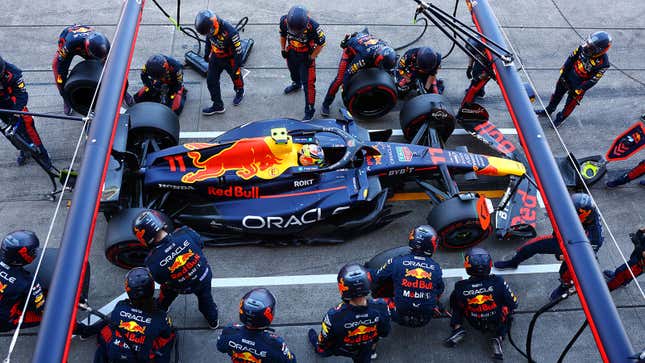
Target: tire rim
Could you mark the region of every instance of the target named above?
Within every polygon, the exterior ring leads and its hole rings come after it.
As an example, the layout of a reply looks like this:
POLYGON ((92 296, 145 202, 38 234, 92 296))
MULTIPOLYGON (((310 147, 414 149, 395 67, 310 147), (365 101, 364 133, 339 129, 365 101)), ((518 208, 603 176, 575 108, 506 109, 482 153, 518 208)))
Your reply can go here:
POLYGON ((148 252, 138 241, 124 241, 126 242, 119 243, 113 246, 107 251, 106 256, 110 262, 122 268, 128 269, 144 265, 144 261, 147 256, 148 252))

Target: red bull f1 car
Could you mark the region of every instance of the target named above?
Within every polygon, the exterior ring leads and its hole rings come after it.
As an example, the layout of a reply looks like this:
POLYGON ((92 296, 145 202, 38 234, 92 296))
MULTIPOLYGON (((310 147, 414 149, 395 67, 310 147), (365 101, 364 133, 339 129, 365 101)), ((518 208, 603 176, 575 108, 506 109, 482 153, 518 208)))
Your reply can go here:
MULTIPOLYGON (((203 236, 207 245, 310 243, 339 243, 352 236, 381 227, 407 212, 395 214, 387 203, 389 187, 407 181, 417 181, 431 196, 434 206, 427 219, 442 234, 445 247, 460 248, 475 244, 487 237, 492 229, 490 200, 473 193, 459 193, 452 175, 467 174, 523 178, 527 171, 522 163, 509 159, 443 149, 443 143, 454 128, 454 119, 450 113, 434 104, 427 112, 435 114, 420 131, 434 140, 430 145, 388 142, 391 130, 370 132, 356 124, 347 112, 343 120, 323 119, 306 122, 284 118, 252 122, 228 131, 210 142, 178 144, 179 127, 177 117, 163 105, 143 102, 131 108, 121 117, 113 148, 112 157, 102 196, 101 207, 108 220, 106 255, 113 264, 125 267, 141 264, 147 252, 131 232, 132 219, 144 208, 158 209, 170 217, 169 225, 188 225, 203 236), (322 166, 300 166, 297 153, 304 144, 318 144, 324 151, 325 161, 322 166)), ((508 190, 509 194, 519 191, 516 185, 508 190)))

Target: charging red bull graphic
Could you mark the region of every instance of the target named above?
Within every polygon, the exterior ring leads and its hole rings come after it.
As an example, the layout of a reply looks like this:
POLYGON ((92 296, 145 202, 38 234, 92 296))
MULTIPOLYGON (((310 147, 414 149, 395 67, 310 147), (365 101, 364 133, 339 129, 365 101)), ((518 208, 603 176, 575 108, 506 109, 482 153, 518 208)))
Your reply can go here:
POLYGON ((412 277, 418 279, 429 279, 433 278, 431 272, 429 272, 421 268, 417 268, 413 269, 406 269, 405 276, 406 277, 412 277))
POLYGON ((261 359, 257 358, 252 354, 249 352, 234 352, 236 353, 232 353, 231 358, 233 363, 261 363, 262 361, 261 359))
POLYGON ((467 310, 472 313, 479 314, 486 313, 497 309, 497 305, 492 294, 479 294, 475 296, 467 299, 467 310))
POLYGON ((354 344, 372 341, 377 335, 377 330, 376 326, 359 325, 359 326, 352 330, 348 331, 347 335, 343 338, 345 343, 354 344))
POLYGON ((121 320, 119 324, 118 328, 126 330, 128 332, 132 333, 145 334, 146 327, 144 325, 143 327, 136 322, 134 321, 123 321, 121 320))
POLYGON ((174 272, 178 269, 182 267, 195 255, 193 251, 189 249, 189 251, 176 257, 173 263, 169 268, 170 272, 174 272))
MULTIPOLYGON (((203 153, 207 151, 191 151, 187 153, 193 164, 198 170, 185 174, 181 180, 185 183, 193 183, 223 176, 228 170, 236 170, 236 175, 245 180, 247 180, 255 176, 265 179, 271 179, 280 175, 283 170, 279 170, 277 167, 283 160, 275 155, 268 143, 273 140, 264 138, 250 138, 236 141, 230 146, 209 157, 204 158, 203 153)), ((184 145, 189 149, 195 147, 191 144, 184 145)))

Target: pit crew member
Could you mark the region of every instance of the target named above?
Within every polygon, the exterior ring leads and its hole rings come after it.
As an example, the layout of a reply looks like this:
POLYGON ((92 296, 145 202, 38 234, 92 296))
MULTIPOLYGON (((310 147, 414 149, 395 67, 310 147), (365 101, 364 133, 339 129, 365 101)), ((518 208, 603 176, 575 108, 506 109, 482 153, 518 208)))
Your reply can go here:
POLYGON ((287 346, 284 340, 273 332, 270 326, 275 313, 276 299, 270 291, 264 288, 255 288, 244 295, 240 302, 239 317, 242 324, 235 324, 225 327, 217 341, 217 349, 221 352, 229 355, 233 363, 240 362, 260 362, 295 363, 296 359, 287 346))
POLYGON ((457 281, 450 298, 450 303, 452 311, 452 315, 450 324, 453 330, 451 334, 444 342, 446 346, 453 347, 465 337, 466 332, 463 326, 464 318, 474 329, 494 334, 490 341, 492 352, 492 358, 496 360, 503 360, 502 342, 510 327, 511 315, 518 305, 517 298, 503 278, 490 273, 492 265, 492 260, 490 254, 482 248, 475 247, 469 250, 465 256, 464 264, 466 271, 470 277, 465 280, 457 281))
POLYGON ((193 230, 185 226, 178 229, 171 233, 167 232, 167 217, 154 210, 145 210, 139 214, 133 223, 133 230, 139 241, 151 249, 145 260, 145 264, 150 270, 155 281, 160 284, 160 293, 158 299, 158 306, 166 311, 179 294, 195 294, 198 300, 198 308, 207 321, 211 329, 216 329, 218 325, 218 309, 213 299, 211 290, 212 270, 202 250, 204 245, 200 236, 193 230))
POLYGON ((155 102, 163 104, 171 108, 178 116, 182 112, 186 99, 186 90, 183 84, 183 68, 180 62, 171 57, 159 54, 149 57, 141 72, 141 78, 144 86, 134 95, 135 102, 155 102))
POLYGON ((315 112, 315 95, 316 69, 315 60, 326 44, 325 34, 319 24, 308 15, 307 9, 302 6, 298 5, 292 7, 287 14, 281 17, 279 27, 281 51, 282 57, 286 59, 292 83, 284 89, 284 93, 288 94, 304 88, 305 98, 305 104, 304 121, 312 118, 315 112))
POLYGON ((370 294, 371 274, 360 265, 352 263, 344 266, 340 271, 337 277, 338 285, 343 302, 336 307, 329 310, 323 319, 320 333, 316 334, 314 328, 308 331, 309 341, 318 355, 325 357, 333 355, 346 356, 352 358, 355 363, 368 363, 377 358, 376 349, 376 344, 379 339, 387 336, 390 331, 390 315, 385 302, 372 300, 366 297, 370 294))

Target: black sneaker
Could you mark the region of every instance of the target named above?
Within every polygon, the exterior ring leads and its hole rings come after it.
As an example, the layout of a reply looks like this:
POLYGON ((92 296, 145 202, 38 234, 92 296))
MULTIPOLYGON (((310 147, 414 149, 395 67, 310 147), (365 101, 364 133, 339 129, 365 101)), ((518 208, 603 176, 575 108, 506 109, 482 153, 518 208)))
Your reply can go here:
POLYGON ((289 94, 300 90, 301 88, 302 87, 294 82, 292 83, 284 89, 284 94, 289 94))
POLYGON ((225 112, 226 111, 223 105, 218 106, 212 105, 212 106, 205 108, 202 109, 202 113, 205 115, 221 114, 225 112))
POLYGON ((615 277, 615 275, 614 271, 608 270, 604 270, 603 273, 604 277, 606 281, 607 283, 615 277))
POLYGON ((245 91, 244 93, 244 89, 242 89, 237 91, 235 97, 233 101, 233 105, 236 106, 238 106, 242 101, 244 97, 245 91))
POLYGON ((132 95, 127 92, 125 92, 123 100, 125 104, 129 107, 132 107, 135 103, 135 101, 132 95))
POLYGON ((459 327, 459 328, 453 330, 450 336, 444 340, 444 346, 451 348, 456 346, 459 342, 463 340, 466 334, 465 329, 464 331, 463 327, 459 327))
POLYGON ((497 261, 494 263, 494 267, 498 269, 516 269, 518 266, 519 265, 515 263, 510 260, 505 260, 501 261, 497 261))
POLYGON ((323 103, 321 109, 321 116, 326 117, 328 117, 330 114, 330 106, 323 103))
POLYGON ((564 119, 561 112, 560 112, 558 113, 557 113, 555 118, 553 121, 554 126, 557 128, 558 128, 563 124, 564 120, 564 119))
POLYGON ((22 166, 25 165, 29 157, 24 151, 20 150, 19 153, 18 158, 17 156, 16 162, 18 166, 22 166))
POLYGON ((315 112, 315 108, 312 106, 306 106, 305 109, 305 113, 303 119, 304 120, 311 120, 313 117, 315 112))
POLYGON ((64 114, 68 116, 71 116, 73 113, 74 112, 71 107, 67 102, 64 102, 64 114))
POLYGON ((219 326, 219 320, 215 320, 217 321, 210 321, 208 322, 209 326, 210 329, 213 330, 217 329, 219 326))
POLYGON ((492 352, 491 358, 495 360, 503 360, 503 352, 501 344, 502 340, 502 338, 501 337, 491 338, 490 340, 492 352))
POLYGON ((308 332, 308 339, 309 343, 314 347, 315 350, 317 348, 318 336, 315 330, 313 329, 309 329, 308 332))
POLYGON ((546 109, 539 107, 537 108, 535 108, 534 111, 538 116, 546 116, 548 113, 549 115, 554 111, 550 111, 546 109))

